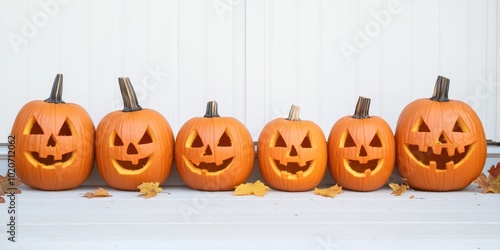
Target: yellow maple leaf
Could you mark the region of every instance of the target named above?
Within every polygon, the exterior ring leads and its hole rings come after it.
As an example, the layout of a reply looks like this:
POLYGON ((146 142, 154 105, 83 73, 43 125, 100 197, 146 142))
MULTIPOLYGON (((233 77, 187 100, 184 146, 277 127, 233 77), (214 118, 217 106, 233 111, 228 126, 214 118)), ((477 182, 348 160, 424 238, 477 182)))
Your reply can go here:
POLYGON ((140 189, 140 194, 142 195, 146 195, 146 199, 147 198, 155 197, 158 193, 163 191, 164 190, 160 187, 158 186, 160 185, 159 182, 143 182, 142 184, 138 186, 138 189, 140 189))
POLYGON ((329 197, 334 198, 334 197, 342 192, 342 187, 337 184, 333 186, 328 188, 323 189, 315 188, 314 190, 314 194, 321 195, 327 197, 329 197))
POLYGON ((265 185, 259 180, 258 180, 254 183, 247 183, 238 185, 233 193, 233 195, 239 196, 244 195, 255 195, 261 197, 265 196, 270 189, 269 187, 265 185))
POLYGON ((406 184, 402 184, 390 183, 389 186, 390 186, 392 190, 392 194, 396 196, 400 196, 408 190, 409 186, 406 184))
POLYGON ((491 173, 487 176, 483 173, 482 173, 472 182, 478 185, 476 188, 480 188, 482 189, 482 193, 491 193, 500 194, 500 175, 494 175, 498 173, 498 165, 497 164, 497 168, 493 167, 487 172, 491 173))
POLYGON ((100 197, 110 197, 113 195, 110 195, 108 191, 100 187, 98 189, 91 191, 93 192, 88 192, 83 195, 83 197, 85 197, 89 199, 91 198, 100 197))

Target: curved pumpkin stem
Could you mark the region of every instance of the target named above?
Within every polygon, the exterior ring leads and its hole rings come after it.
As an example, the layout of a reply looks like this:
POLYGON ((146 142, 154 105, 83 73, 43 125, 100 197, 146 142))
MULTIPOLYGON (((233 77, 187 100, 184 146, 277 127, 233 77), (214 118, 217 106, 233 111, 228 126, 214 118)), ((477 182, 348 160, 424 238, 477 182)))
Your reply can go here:
POLYGON ((448 102, 449 100, 448 95, 450 80, 447 78, 442 76, 438 76, 438 77, 435 84, 433 96, 429 99, 431 100, 441 102, 448 102))
POLYGON ((49 98, 48 98, 44 100, 45 102, 58 104, 59 103, 66 103, 62 100, 63 84, 63 75, 61 74, 57 74, 55 78, 53 83, 51 92, 49 98))
POLYGON ((358 99, 357 105, 356 106, 354 116, 353 114, 352 118, 357 119, 361 119, 370 118, 369 114, 369 110, 371 99, 369 98, 361 97, 361 95, 358 99))
POLYGON ((204 116, 205 117, 207 118, 220 117, 218 113, 218 105, 216 101, 210 101, 207 103, 206 112, 204 116))
POLYGON ((300 121, 299 114, 300 116, 300 107, 298 106, 292 105, 290 109, 289 115, 287 119, 285 120, 294 121, 300 121))
POLYGON ((121 93, 124 105, 123 112, 132 112, 142 110, 142 108, 138 103, 137 97, 132 85, 128 77, 119 77, 118 79, 121 93))

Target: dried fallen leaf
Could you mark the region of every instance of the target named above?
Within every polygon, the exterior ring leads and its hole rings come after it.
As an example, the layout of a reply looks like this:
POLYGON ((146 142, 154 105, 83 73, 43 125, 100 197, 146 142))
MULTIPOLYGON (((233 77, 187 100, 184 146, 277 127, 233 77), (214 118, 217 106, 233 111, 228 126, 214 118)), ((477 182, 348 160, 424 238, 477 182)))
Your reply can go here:
POLYGON ((88 192, 83 195, 83 197, 85 197, 89 199, 91 198, 100 197, 110 197, 113 195, 110 195, 108 191, 100 187, 98 189, 91 191, 93 192, 88 192))
POLYGON ((4 194, 5 193, 10 193, 13 189, 15 194, 20 194, 21 192, 21 190, 17 188, 22 184, 21 180, 17 177, 13 178, 15 179, 9 179, 6 175, 5 177, 1 175, 0 176, 0 190, 2 190, 4 194))
POLYGON ((233 193, 233 195, 239 196, 244 195, 255 195, 261 197, 265 196, 270 189, 269 187, 265 185, 259 180, 258 180, 254 183, 247 183, 238 185, 233 193))
POLYGON ((414 199, 415 197, 416 196, 412 195, 408 198, 410 199, 414 199))
POLYGON ((482 193, 493 193, 500 194, 500 161, 496 166, 492 166, 488 171, 489 175, 487 176, 483 173, 481 173, 479 177, 472 182, 478 185, 477 189, 478 188, 482 188, 482 193))
POLYGON ((5 203, 5 199, 4 198, 0 196, 0 204, 3 203, 5 203))
POLYGON ((146 199, 147 198, 155 197, 158 193, 163 191, 164 190, 160 187, 159 186, 159 182, 143 182, 142 184, 138 186, 138 190, 139 188, 140 190, 141 195, 146 195, 146 199))
POLYGON ((392 194, 396 196, 400 196, 408 190, 409 188, 408 184, 404 184, 390 183, 389 186, 390 186, 392 190, 392 194))
POLYGON ((314 190, 314 194, 320 195, 333 198, 337 195, 341 193, 342 193, 342 187, 337 184, 333 186, 325 189, 321 189, 315 188, 314 190))

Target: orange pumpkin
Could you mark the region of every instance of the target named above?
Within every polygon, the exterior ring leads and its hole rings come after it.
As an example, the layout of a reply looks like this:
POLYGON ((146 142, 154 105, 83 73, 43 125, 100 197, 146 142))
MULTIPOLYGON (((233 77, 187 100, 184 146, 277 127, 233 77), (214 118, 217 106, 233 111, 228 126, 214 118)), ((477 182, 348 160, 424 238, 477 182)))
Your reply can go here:
POLYGON ((119 79, 119 84, 124 103, 124 109, 108 113, 99 123, 96 134, 96 161, 99 172, 106 183, 113 188, 125 190, 135 190, 143 182, 157 182, 162 183, 169 177, 173 162, 174 136, 168 121, 159 113, 155 110, 143 108, 139 105, 134 91, 129 79, 125 77, 119 79))
POLYGON ((89 176, 92 170, 94 161, 94 138, 95 130, 92 120, 86 111, 79 104, 65 103, 62 99, 63 75, 58 73, 54 81, 50 97, 44 101, 38 100, 32 101, 23 106, 16 118, 12 128, 12 134, 16 139, 16 153, 15 160, 17 165, 16 170, 17 175, 22 179, 23 183, 34 188, 45 190, 63 190, 75 188, 84 182, 89 176))
POLYGON ((338 120, 333 126, 329 134, 328 145, 329 169, 332 176, 337 183, 344 188, 356 191, 370 191, 375 190, 383 186, 388 180, 394 169, 395 155, 395 147, 394 136, 390 127, 382 118, 375 116, 369 116, 370 98, 359 97, 354 116, 346 116, 338 120))
POLYGON ((480 175, 486 160, 486 140, 484 130, 480 119, 470 106, 461 101, 448 99, 449 79, 439 76, 436 82, 433 96, 429 99, 423 99, 415 100, 404 108, 400 115, 396 129, 397 158, 396 162, 397 168, 402 177, 407 179, 408 184, 415 189, 438 191, 459 190, 467 186, 480 175))
POLYGON ((206 113, 204 117, 196 117, 189 120, 181 127, 176 138, 177 142, 175 148, 176 165, 178 173, 182 179, 189 187, 200 190, 212 191, 225 190, 232 190, 238 185, 244 182, 252 172, 255 155, 253 142, 250 134, 244 125, 236 119, 231 117, 219 117, 217 109, 217 104, 214 100, 207 104, 206 113))
POLYGON ((263 178, 273 188, 286 191, 304 191, 309 190, 317 186, 322 180, 326 170, 327 157, 326 152, 326 140, 321 128, 312 121, 299 120, 299 106, 292 106, 288 118, 278 118, 271 121, 264 127, 260 134, 258 141, 258 156, 259 168, 263 178))

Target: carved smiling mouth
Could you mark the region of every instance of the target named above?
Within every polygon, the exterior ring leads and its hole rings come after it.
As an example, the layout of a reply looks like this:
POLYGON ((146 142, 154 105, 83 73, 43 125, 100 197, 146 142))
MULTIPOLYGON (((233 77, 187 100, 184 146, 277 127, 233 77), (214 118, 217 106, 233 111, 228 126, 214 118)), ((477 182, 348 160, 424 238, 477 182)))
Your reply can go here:
POLYGON ((139 170, 143 168, 147 165, 149 161, 149 157, 144 157, 146 158, 139 159, 137 164, 133 164, 132 161, 127 161, 115 160, 118 165, 122 168, 127 170, 131 170, 134 171, 139 170))
POLYGON ((59 163, 65 163, 71 159, 73 155, 73 152, 70 152, 62 155, 61 159, 57 160, 56 161, 54 155, 47 155, 47 157, 40 157, 39 153, 37 152, 31 152, 31 157, 39 164, 35 164, 37 165, 41 164, 45 166, 50 167, 55 165, 59 163))
POLYGON ((374 172, 377 168, 379 165, 379 159, 372 159, 374 160, 370 160, 365 163, 364 164, 357 160, 346 160, 347 163, 351 169, 352 170, 356 172, 361 174, 365 174, 366 172, 367 171, 374 172))
POLYGON ((430 166, 435 164, 437 170, 446 170, 448 166, 452 168, 459 164, 466 156, 470 149, 471 145, 464 146, 465 150, 461 153, 458 152, 458 149, 455 149, 454 153, 450 156, 445 148, 441 149, 441 154, 434 154, 432 148, 433 147, 428 147, 426 152, 419 151, 419 145, 408 145, 408 149, 416 160, 417 160, 426 166, 430 166))
POLYGON ((202 170, 206 170, 207 172, 212 173, 218 172, 227 168, 231 163, 233 159, 233 157, 224 160, 222 164, 218 165, 216 163, 212 163, 200 162, 198 165, 190 161, 191 164, 197 168, 202 170))
POLYGON ((286 165, 281 164, 279 160, 274 160, 276 168, 282 172, 286 172, 290 174, 296 174, 299 172, 304 172, 308 170, 311 165, 312 161, 308 161, 304 166, 300 166, 299 163, 295 162, 291 162, 286 165))

